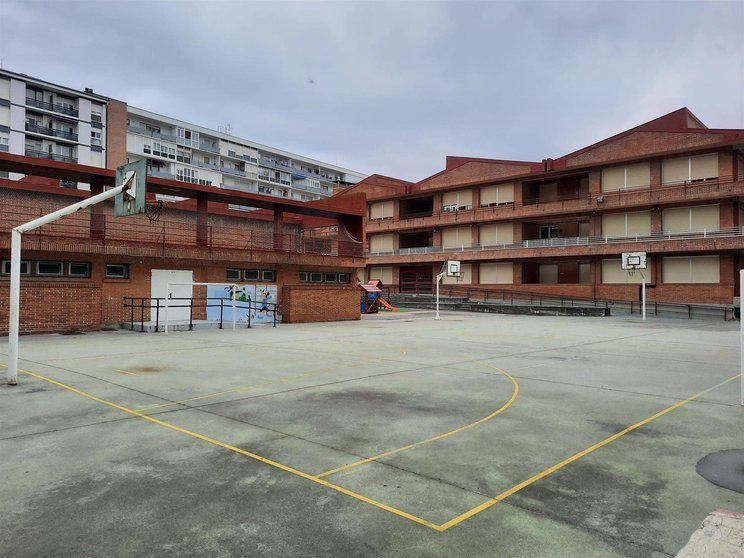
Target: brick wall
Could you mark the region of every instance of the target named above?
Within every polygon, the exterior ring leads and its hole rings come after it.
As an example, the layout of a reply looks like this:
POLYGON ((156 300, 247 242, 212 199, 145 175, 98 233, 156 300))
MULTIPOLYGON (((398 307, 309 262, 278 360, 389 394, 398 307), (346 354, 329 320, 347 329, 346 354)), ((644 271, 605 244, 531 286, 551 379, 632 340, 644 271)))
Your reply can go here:
POLYGON ((439 188, 443 188, 471 182, 494 180, 511 176, 515 176, 524 174, 529 171, 530 166, 504 163, 499 163, 477 162, 471 161, 460 166, 450 171, 446 171, 421 182, 420 187, 422 191, 439 188))
POLYGON ((281 305, 283 322, 288 323, 318 322, 327 321, 360 320, 360 294, 357 289, 349 286, 301 285, 285 285, 281 291, 281 305))
POLYGON ((126 163, 127 110, 127 104, 120 101, 112 100, 108 103, 106 119, 106 167, 110 169, 114 169, 126 163))
MULTIPOLYGON (((101 324, 101 289, 99 285, 80 282, 52 282, 29 279, 21 281, 20 320, 20 333, 63 332, 73 330, 88 331, 100 329, 101 324)), ((9 308, 7 302, 9 298, 9 284, 0 282, 0 298, 4 303, 0 305, 0 335, 7 335, 9 326, 9 308)))
POLYGON ((597 163, 614 160, 649 155, 718 143, 722 140, 722 135, 703 133, 636 132, 612 142, 567 159, 566 163, 567 167, 597 163))

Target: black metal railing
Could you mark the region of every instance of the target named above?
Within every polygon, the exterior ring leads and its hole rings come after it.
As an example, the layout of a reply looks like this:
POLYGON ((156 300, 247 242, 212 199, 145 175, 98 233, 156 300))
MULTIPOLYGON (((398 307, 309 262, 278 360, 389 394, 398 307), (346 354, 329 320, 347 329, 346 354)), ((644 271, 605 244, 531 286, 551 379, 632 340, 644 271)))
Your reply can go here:
POLYGON ((79 111, 73 107, 64 104, 56 103, 50 103, 27 97, 26 100, 26 105, 32 106, 46 110, 77 117, 79 116, 79 111))
POLYGON ((77 163, 77 159, 74 157, 64 155, 50 152, 26 148, 25 153, 26 156, 34 157, 69 163, 77 163))
MULTIPOLYGON (((146 332, 145 324, 152 321, 155 325, 155 332, 159 331, 161 321, 160 316, 161 310, 166 311, 165 297, 124 297, 124 308, 130 309, 130 330, 135 331, 135 324, 139 322, 139 332, 146 332), (149 310, 150 318, 145 317, 149 310)), ((218 329, 223 329, 225 309, 233 310, 233 301, 229 299, 212 297, 181 298, 169 297, 167 306, 168 310, 180 308, 189 308, 189 331, 193 331, 195 302, 203 304, 197 304, 196 309, 205 311, 205 319, 208 308, 219 308, 219 320, 204 320, 211 322, 218 322, 218 329)), ((259 312, 263 312, 272 316, 273 327, 276 327, 277 319, 277 304, 273 303, 253 301, 243 301, 235 300, 234 305, 235 310, 245 310, 247 315, 247 321, 243 322, 247 328, 252 328, 252 316, 259 312)))
POLYGON ((78 141, 78 134, 66 131, 65 129, 46 126, 41 126, 26 122, 25 127, 26 131, 57 137, 74 141, 78 141))

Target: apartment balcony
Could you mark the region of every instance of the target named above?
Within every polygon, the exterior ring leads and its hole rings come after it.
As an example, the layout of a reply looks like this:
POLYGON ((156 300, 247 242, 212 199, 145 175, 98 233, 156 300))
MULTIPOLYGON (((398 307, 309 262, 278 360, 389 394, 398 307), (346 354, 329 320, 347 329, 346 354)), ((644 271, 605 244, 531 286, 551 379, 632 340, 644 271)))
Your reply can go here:
POLYGON ((172 180, 176 180, 176 176, 168 172, 152 169, 154 168, 148 168, 147 171, 148 176, 157 177, 172 180))
POLYGON ((77 163, 77 159, 74 157, 64 155, 56 153, 26 148, 25 151, 25 155, 27 156, 46 159, 68 163, 77 163))
POLYGON ((225 166, 219 168, 220 172, 233 175, 242 177, 246 177, 247 173, 238 169, 233 168, 225 166))
POLYGON ((215 164, 209 163, 192 158, 191 163, 193 165, 202 168, 204 168, 220 172, 223 170, 220 166, 215 164))
MULTIPOLYGON (((188 140, 183 140, 185 145, 190 145, 203 151, 206 151, 214 153, 219 154, 220 152, 218 145, 214 145, 208 142, 200 142, 197 146, 193 140, 189 143, 188 140)), ((179 143, 182 141, 179 137, 179 143)))
POLYGON ((127 130, 134 133, 175 143, 177 142, 177 137, 172 135, 154 131, 140 126, 128 125, 127 130))
POLYGON ((411 263, 443 260, 440 254, 446 254, 460 260, 510 259, 519 258, 585 256, 608 254, 617 254, 624 251, 677 252, 736 250, 744 250, 744 227, 729 227, 720 229, 673 233, 657 233, 620 237, 601 236, 534 239, 505 243, 454 247, 430 246, 407 248, 383 252, 367 252, 369 263, 377 265, 385 263, 411 263))
POLYGON ((410 213, 397 220, 390 218, 367 220, 366 231, 372 233, 443 227, 449 225, 504 221, 559 215, 585 214, 589 211, 596 212, 621 209, 638 210, 675 203, 679 203, 716 201, 728 198, 744 196, 744 182, 731 176, 697 182, 688 182, 671 185, 659 185, 627 190, 596 193, 578 198, 574 197, 538 203, 532 200, 501 205, 440 213, 426 213, 420 216, 410 213))
POLYGON ((26 122, 25 127, 25 131, 35 134, 39 134, 59 138, 65 140, 76 142, 78 141, 78 134, 69 132, 61 128, 57 128, 45 126, 40 126, 26 122))
POLYGON ((77 118, 79 115, 79 111, 70 106, 56 103, 50 103, 27 97, 26 100, 26 105, 49 111, 67 115, 77 118))

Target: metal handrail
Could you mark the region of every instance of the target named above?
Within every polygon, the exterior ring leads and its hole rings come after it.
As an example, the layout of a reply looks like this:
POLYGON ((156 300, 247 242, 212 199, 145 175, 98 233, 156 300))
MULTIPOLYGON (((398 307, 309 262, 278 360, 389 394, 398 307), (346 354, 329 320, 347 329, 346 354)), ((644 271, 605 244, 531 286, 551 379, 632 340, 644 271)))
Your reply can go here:
MULTIPOLYGON (((219 329, 223 329, 224 325, 223 314, 226 302, 229 308, 233 307, 247 310, 247 328, 251 328, 251 311, 260 311, 265 305, 273 318, 273 327, 276 327, 277 322, 276 318, 277 314, 278 304, 265 302, 251 301, 233 301, 229 299, 213 297, 169 297, 167 308, 189 308, 189 331, 193 330, 194 301, 200 301, 207 302, 202 306, 204 309, 220 307, 219 329), (174 304, 173 301, 181 301, 183 304, 174 304), (210 303, 210 301, 219 301, 219 303, 210 303)), ((164 297, 123 297, 123 308, 130 308, 130 330, 135 331, 135 310, 139 308, 139 316, 140 332, 145 332, 145 313, 146 309, 155 310, 156 333, 160 323, 160 308, 166 309, 166 304, 160 304, 167 299, 164 297)))
POLYGON ((719 229, 676 232, 658 232, 645 235, 613 236, 606 235, 583 237, 573 237, 542 239, 531 239, 508 243, 499 243, 454 247, 429 246, 423 247, 404 248, 394 251, 366 252, 367 256, 381 256, 423 254, 454 252, 474 252, 498 249, 524 249, 554 247, 588 246, 592 245, 689 240, 694 240, 712 238, 727 238, 744 236, 744 227, 728 227, 719 229))

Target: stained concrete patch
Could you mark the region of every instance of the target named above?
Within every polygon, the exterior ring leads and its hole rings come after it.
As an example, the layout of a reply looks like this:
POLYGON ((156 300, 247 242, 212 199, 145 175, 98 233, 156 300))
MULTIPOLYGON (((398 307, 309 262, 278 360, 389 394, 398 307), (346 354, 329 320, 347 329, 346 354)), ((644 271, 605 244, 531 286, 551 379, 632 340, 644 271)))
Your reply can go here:
POLYGON ((744 449, 730 449, 713 453, 705 457, 698 462, 696 468, 697 472, 707 480, 714 484, 740 493, 744 493, 744 449))

